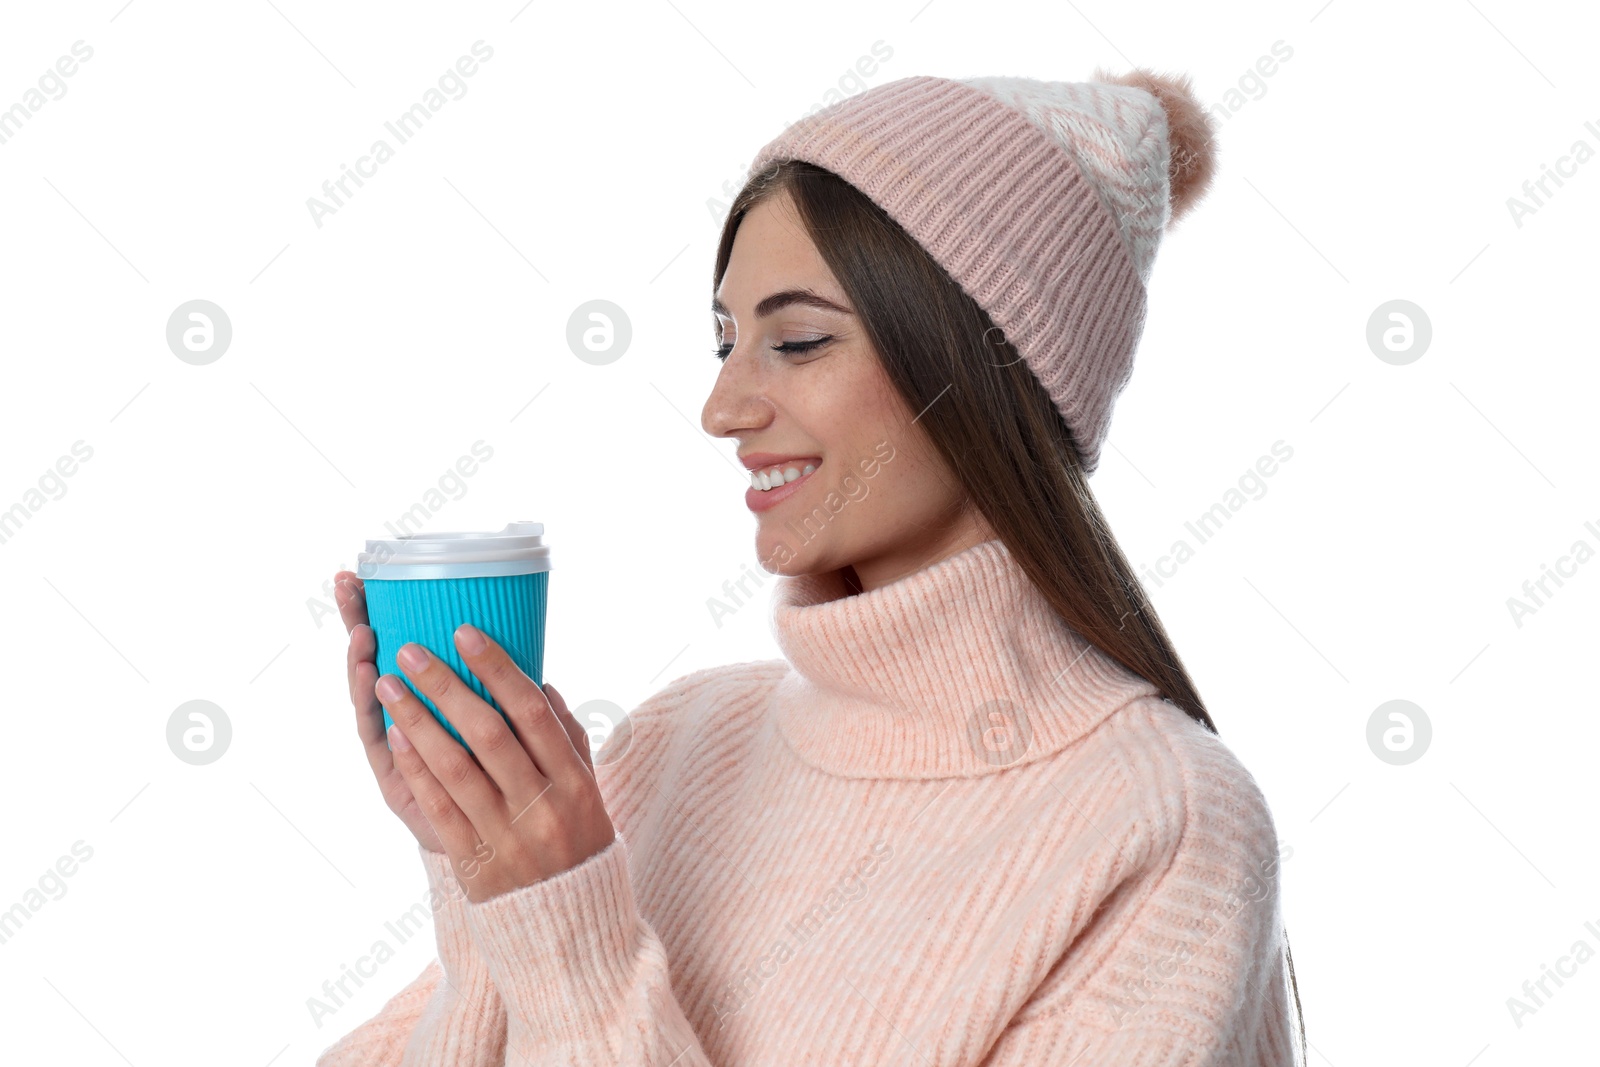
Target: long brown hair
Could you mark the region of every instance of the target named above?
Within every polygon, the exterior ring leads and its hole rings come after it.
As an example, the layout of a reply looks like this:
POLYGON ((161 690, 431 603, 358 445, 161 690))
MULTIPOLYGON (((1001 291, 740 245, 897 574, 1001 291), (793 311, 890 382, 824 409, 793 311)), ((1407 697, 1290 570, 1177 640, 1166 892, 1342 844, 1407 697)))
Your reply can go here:
MULTIPOLYGON (((1154 684, 1161 694, 1214 734, 1217 728, 1092 494, 1070 430, 1039 381, 988 315, 909 234, 863 193, 833 172, 803 161, 784 160, 751 177, 733 202, 723 227, 714 267, 713 292, 726 273, 739 223, 750 208, 787 190, 813 243, 850 300, 888 376, 959 481, 960 486, 1064 622, 1125 667, 1154 684)), ((1304 1058, 1304 1026, 1291 955, 1287 956, 1304 1058)))

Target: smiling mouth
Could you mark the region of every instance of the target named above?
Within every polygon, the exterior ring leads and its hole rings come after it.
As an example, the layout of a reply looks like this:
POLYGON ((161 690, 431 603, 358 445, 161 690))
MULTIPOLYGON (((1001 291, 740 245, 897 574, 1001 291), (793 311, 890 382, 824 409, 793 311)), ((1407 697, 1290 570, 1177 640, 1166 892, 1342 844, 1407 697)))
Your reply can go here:
POLYGON ((771 467, 751 471, 751 487, 758 492, 768 492, 800 480, 812 474, 820 466, 820 461, 814 462, 807 461, 802 463, 779 464, 771 467))
POLYGON ((783 462, 760 467, 750 471, 751 484, 746 490, 744 499, 747 506, 753 512, 764 512, 780 506, 789 499, 804 492, 806 485, 823 463, 820 457, 798 457, 783 462))

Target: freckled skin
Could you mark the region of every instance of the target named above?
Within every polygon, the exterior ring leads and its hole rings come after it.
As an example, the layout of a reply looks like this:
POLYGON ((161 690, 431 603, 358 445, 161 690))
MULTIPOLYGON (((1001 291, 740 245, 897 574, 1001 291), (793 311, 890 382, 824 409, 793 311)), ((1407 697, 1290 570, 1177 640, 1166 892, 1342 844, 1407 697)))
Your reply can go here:
POLYGON ((804 229, 787 192, 759 204, 741 222, 718 294, 728 313, 719 318, 722 343, 733 346, 702 409, 702 425, 708 434, 737 440, 738 451, 823 456, 824 464, 796 494, 756 516, 756 554, 770 572, 791 575, 851 567, 861 589, 869 591, 996 535, 964 497, 955 478, 885 374, 857 317, 794 304, 761 319, 755 318, 755 304, 780 289, 807 288, 847 308, 851 304, 804 229), (805 353, 773 352, 769 346, 827 336, 835 341, 805 353), (815 507, 829 516, 807 541, 799 524, 815 507), (835 511, 824 504, 831 491, 847 502, 835 511), (873 464, 869 478, 859 465, 873 464))

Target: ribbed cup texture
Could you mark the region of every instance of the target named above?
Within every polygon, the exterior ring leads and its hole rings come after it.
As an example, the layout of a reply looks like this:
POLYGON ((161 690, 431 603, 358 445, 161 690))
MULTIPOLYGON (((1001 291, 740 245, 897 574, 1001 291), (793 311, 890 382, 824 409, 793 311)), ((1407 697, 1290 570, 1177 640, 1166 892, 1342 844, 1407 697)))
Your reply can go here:
MULTIPOLYGON (((549 571, 545 571, 520 575, 464 578, 366 580, 365 589, 369 620, 377 640, 376 666, 380 674, 393 674, 403 679, 453 737, 470 751, 465 741, 430 698, 415 689, 395 661, 398 648, 411 641, 421 645, 450 666, 481 698, 503 713, 497 702, 461 659, 455 647, 454 632, 461 623, 471 623, 505 648, 520 669, 541 685, 549 571)), ((386 729, 393 723, 387 709, 383 710, 386 729)))
POLYGON ((805 160, 836 173, 870 197, 915 239, 990 315, 1042 383, 1070 429, 1087 473, 1096 470, 1115 398, 1131 377, 1133 355, 1146 313, 1146 290, 1113 215, 1059 138, 986 91, 944 78, 921 76, 894 81, 856 95, 795 123, 757 153, 752 172, 783 158, 805 160))

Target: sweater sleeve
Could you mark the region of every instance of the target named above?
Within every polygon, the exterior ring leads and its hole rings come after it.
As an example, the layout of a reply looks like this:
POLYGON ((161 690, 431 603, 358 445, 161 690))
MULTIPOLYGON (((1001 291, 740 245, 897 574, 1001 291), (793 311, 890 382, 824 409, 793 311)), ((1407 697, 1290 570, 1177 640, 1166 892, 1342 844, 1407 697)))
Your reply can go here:
POLYGON ((1280 865, 1294 850, 1280 846, 1267 804, 1255 782, 1217 738, 1185 726, 1170 785, 1181 801, 1166 847, 1156 849, 1100 908, 1103 921, 1083 933, 1003 1029, 982 1067, 1068 1062, 1084 1067, 1298 1067, 1303 1061, 1290 980, 1280 894, 1280 865))
POLYGON ((466 919, 467 902, 451 869, 449 857, 417 846, 427 872, 439 955, 410 983, 388 1001, 378 1013, 326 1049, 316 1060, 316 1067, 405 1067, 448 1064, 452 1067, 485 1067, 504 1064, 506 1013, 485 962, 474 944, 466 919))
POLYGON ((1086 1067, 1303 1067, 1281 951, 1255 978, 1224 950, 1200 950, 1172 969, 1170 979, 1147 982, 1142 1002, 1137 997, 1120 1002, 1122 1011, 1109 1025, 1087 1020, 1074 1008, 1019 1013, 1008 1024, 981 1063, 982 1067, 1031 1067, 1038 1064, 1068 1063, 1086 1067), (1185 982, 1198 978, 1227 995, 1228 1000, 1214 1016, 1197 1013, 1195 999, 1185 982))
POLYGON ((670 988, 668 963, 661 940, 637 910, 627 862, 627 843, 621 830, 610 845, 576 866, 544 880, 467 906, 469 924, 507 1009, 508 1061, 533 1065, 628 1067, 709 1067, 709 1061, 670 988))

